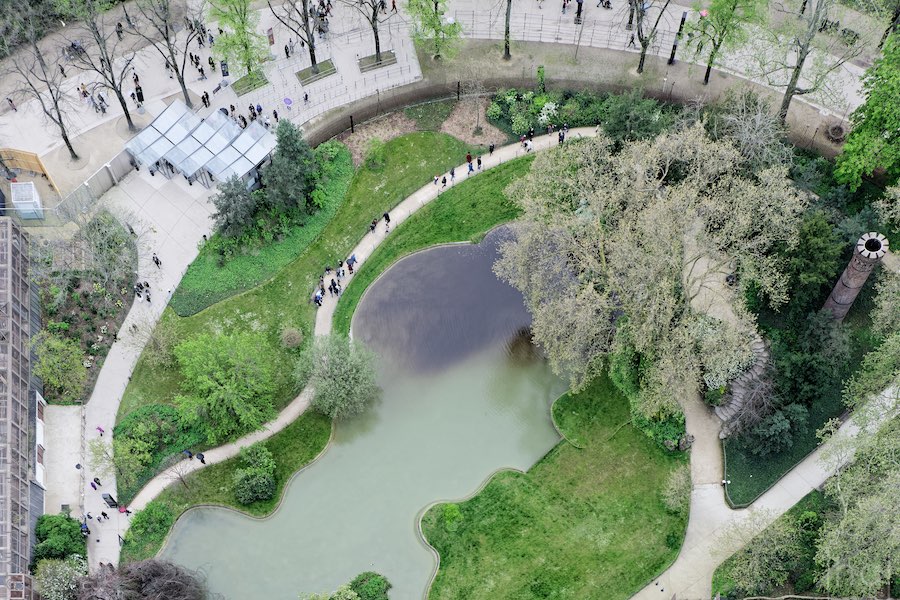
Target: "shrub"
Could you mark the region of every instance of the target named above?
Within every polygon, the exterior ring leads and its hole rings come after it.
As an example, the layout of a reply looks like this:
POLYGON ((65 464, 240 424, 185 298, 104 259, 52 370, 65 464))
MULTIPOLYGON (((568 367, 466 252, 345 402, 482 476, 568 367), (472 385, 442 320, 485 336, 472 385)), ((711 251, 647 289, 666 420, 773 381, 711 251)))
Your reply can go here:
POLYGON ((388 592, 392 585, 383 575, 371 571, 361 573, 351 581, 349 585, 352 590, 358 594, 360 600, 389 600, 388 592))
POLYGON ((379 389, 376 382, 374 364, 374 355, 358 343, 351 343, 348 338, 336 334, 322 338, 317 338, 312 346, 303 354, 298 362, 295 374, 298 383, 309 382, 315 390, 312 402, 313 408, 333 419, 345 419, 358 415, 379 396, 379 389))
POLYGON ((33 367, 34 374, 41 378, 50 398, 62 402, 75 402, 81 399, 87 377, 86 369, 83 363, 84 354, 77 342, 45 330, 40 332, 30 341, 37 356, 37 360, 33 367))
POLYGON ((298 328, 292 327, 285 327, 281 332, 281 343, 284 348, 290 349, 294 349, 300 346, 303 340, 303 334, 298 328))
POLYGON ((34 549, 34 561, 36 562, 46 559, 65 559, 74 555, 86 556, 86 546, 84 537, 81 532, 81 524, 75 519, 63 514, 53 515, 44 514, 38 518, 35 528, 35 535, 38 542, 34 549))
POLYGON ((271 499, 274 495, 276 490, 275 471, 277 466, 271 452, 261 443, 256 443, 241 450, 240 456, 245 466, 234 473, 234 493, 239 503, 247 505, 257 501, 271 499))
POLYGON ((175 515, 169 504, 155 500, 148 503, 144 509, 137 512, 132 517, 129 529, 125 537, 125 547, 122 551, 127 554, 126 550, 129 545, 140 542, 148 547, 159 547, 164 540, 175 520, 175 515))
POLYGON ((498 120, 502 117, 503 113, 502 109, 500 105, 497 101, 492 101, 489 106, 486 113, 488 118, 492 121, 498 120))
POLYGON ((795 435, 805 433, 807 428, 809 413, 806 407, 798 403, 791 403, 782 408, 775 411, 763 419, 746 433, 744 437, 744 443, 747 450, 758 456, 763 457, 781 452, 792 447, 795 435))
POLYGON ((66 559, 49 559, 41 560, 37 565, 34 576, 35 586, 44 600, 76 600, 79 588, 79 579, 88 574, 87 562, 83 556, 74 555, 66 559))
POLYGON ((448 503, 443 506, 442 514, 445 528, 452 533, 457 530, 459 523, 463 518, 459 505, 455 503, 448 503))
POLYGON ((663 491, 663 501, 667 509, 674 514, 682 516, 687 516, 690 505, 690 496, 692 487, 690 465, 688 464, 682 464, 670 473, 663 491))

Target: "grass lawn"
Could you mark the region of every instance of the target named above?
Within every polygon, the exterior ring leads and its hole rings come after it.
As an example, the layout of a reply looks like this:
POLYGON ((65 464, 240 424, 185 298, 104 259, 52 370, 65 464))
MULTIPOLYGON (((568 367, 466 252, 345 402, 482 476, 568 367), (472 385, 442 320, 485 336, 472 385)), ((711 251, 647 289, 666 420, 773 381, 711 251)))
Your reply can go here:
MULTIPOLYGON (((270 500, 257 502, 247 506, 238 504, 233 496, 232 487, 235 470, 241 467, 241 458, 234 458, 219 464, 210 466, 186 477, 184 483, 175 480, 154 502, 165 508, 170 514, 172 522, 191 506, 202 504, 213 504, 233 507, 254 516, 262 517, 271 513, 280 501, 287 483, 296 472, 316 457, 324 448, 331 434, 331 423, 326 417, 309 410, 283 430, 263 443, 272 453, 277 465, 276 474, 276 495, 270 500)), ((169 529, 155 531, 152 535, 135 534, 135 529, 130 529, 126 536, 121 555, 124 563, 154 557, 159 550, 169 529)))
POLYGON ((668 454, 632 426, 618 427, 629 420, 627 402, 606 377, 596 380, 581 394, 564 396, 554 404, 554 417, 566 428, 566 435, 586 442, 583 450, 563 441, 525 474, 507 471, 496 475, 474 498, 458 504, 459 514, 447 503, 430 508, 421 521, 426 538, 440 552, 440 568, 429 595, 432 600, 479 598, 527 600, 534 598, 601 598, 611 600, 628 598, 675 559, 682 542, 687 520, 667 512, 660 496, 669 473, 685 461, 685 456, 668 454))
MULTIPOLYGON (((268 353, 276 366, 276 409, 280 409, 293 399, 298 391, 298 384, 291 375, 298 350, 287 350, 280 345, 280 333, 283 327, 297 327, 305 336, 304 346, 308 343, 314 326, 315 308, 310 297, 326 264, 336 265, 368 231, 368 223, 431 180, 435 172, 442 172, 461 162, 468 148, 464 143, 446 134, 421 131, 387 141, 384 168, 376 172, 363 167, 356 171, 344 202, 322 232, 300 255, 264 284, 220 302, 190 317, 178 318, 169 308, 164 318, 171 318, 176 325, 179 340, 203 333, 258 331, 266 338, 266 345, 259 350, 268 353)), ((142 358, 138 363, 120 406, 119 417, 139 406, 152 403, 170 403, 181 379, 178 369, 150 368, 142 358)))
POLYGON ((470 240, 474 241, 496 225, 516 218, 521 210, 505 196, 504 189, 513 181, 523 176, 530 168, 534 156, 528 156, 509 162, 467 179, 443 193, 396 228, 362 265, 345 290, 338 304, 334 317, 334 330, 345 333, 349 331, 352 316, 365 289, 382 273, 399 258, 426 247, 448 242, 470 240))
POLYGON ((308 67, 297 72, 296 74, 299 80, 302 85, 308 85, 336 73, 336 69, 331 58, 317 63, 318 73, 314 72, 312 66, 308 67))
POLYGON ((257 69, 257 70, 247 74, 234 81, 232 87, 236 94, 240 96, 262 87, 269 83, 261 69, 257 69))
POLYGON ((190 316, 224 299, 261 284, 296 259, 323 230, 332 219, 345 199, 354 173, 351 154, 345 145, 336 144, 340 149, 335 158, 327 163, 324 170, 327 181, 321 188, 324 205, 301 226, 294 226, 282 239, 250 248, 245 253, 220 262, 220 257, 214 242, 203 246, 196 259, 192 262, 170 301, 170 306, 180 316, 190 316))
POLYGON ((456 105, 456 100, 441 100, 443 101, 430 102, 408 107, 404 109, 404 115, 416 122, 416 127, 420 130, 438 130, 451 113, 456 105))

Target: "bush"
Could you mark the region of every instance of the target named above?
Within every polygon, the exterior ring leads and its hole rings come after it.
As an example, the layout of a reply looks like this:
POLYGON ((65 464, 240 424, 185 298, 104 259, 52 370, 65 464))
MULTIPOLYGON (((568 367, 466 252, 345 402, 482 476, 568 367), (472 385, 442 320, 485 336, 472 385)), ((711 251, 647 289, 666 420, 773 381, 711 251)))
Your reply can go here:
POLYGON ((692 488, 690 464, 683 464, 671 472, 667 480, 666 486, 663 492, 663 501, 667 509, 674 514, 682 516, 687 516, 690 505, 690 497, 692 488))
POLYGON ((271 499, 274 495, 276 490, 275 471, 277 466, 271 452, 261 443, 256 443, 241 450, 240 457, 244 464, 243 468, 236 470, 234 477, 234 490, 235 496, 239 503, 247 505, 257 501, 271 499))
POLYGON ((37 565, 34 576, 35 586, 40 593, 40 597, 44 600, 76 600, 79 588, 79 579, 88 574, 86 559, 79 555, 74 555, 64 560, 54 559, 41 560, 37 565))
POLYGON ((81 532, 81 525, 79 521, 63 514, 53 515, 44 514, 38 518, 35 528, 35 535, 38 542, 34 549, 34 561, 36 562, 47 559, 58 559, 62 560, 74 555, 86 556, 86 546, 85 539, 81 532))
POLYGON ((442 514, 445 528, 451 532, 456 531, 462 518, 462 514, 459 505, 454 503, 448 503, 443 506, 442 514))
POLYGON ((31 345, 37 357, 33 367, 34 374, 41 378, 50 399, 60 402, 70 403, 79 401, 82 397, 87 376, 87 372, 83 362, 85 356, 77 342, 45 330, 32 338, 31 345))
POLYGON ((756 456, 764 457, 784 451, 792 447, 795 435, 801 435, 805 433, 808 425, 809 413, 806 407, 798 403, 791 403, 764 418, 744 435, 744 447, 756 456))
POLYGON ((303 334, 298 328, 290 327, 285 327, 281 333, 281 343, 284 348, 289 349, 294 349, 300 346, 303 340, 303 334))
POLYGON ((392 586, 388 580, 384 576, 374 572, 363 572, 356 577, 350 582, 349 586, 359 596, 360 600, 389 600, 388 591, 392 586))
POLYGON ((156 500, 148 503, 144 509, 137 512, 132 516, 130 526, 126 534, 123 552, 125 556, 134 551, 128 546, 139 543, 157 548, 161 545, 175 521, 175 515, 172 509, 167 503, 156 500))
POLYGON ((348 338, 338 335, 332 335, 322 338, 317 338, 311 348, 305 352, 298 362, 295 374, 298 383, 309 382, 315 390, 312 402, 313 408, 333 419, 343 419, 350 418, 359 414, 379 396, 379 389, 376 382, 374 364, 374 355, 358 343, 352 343, 348 338))

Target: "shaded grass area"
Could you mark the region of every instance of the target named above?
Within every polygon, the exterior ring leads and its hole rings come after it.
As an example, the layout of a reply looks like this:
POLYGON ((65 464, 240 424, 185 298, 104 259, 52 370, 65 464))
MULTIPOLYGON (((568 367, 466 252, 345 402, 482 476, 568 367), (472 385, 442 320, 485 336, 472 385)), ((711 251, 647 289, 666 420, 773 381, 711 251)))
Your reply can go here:
POLYGON ((269 83, 261 69, 246 74, 233 82, 232 87, 236 94, 240 96, 265 86, 269 83))
POLYGON ((629 420, 628 403, 606 377, 598 378, 581 393, 565 395, 554 404, 554 418, 564 426, 566 436, 586 441, 584 450, 563 441, 526 473, 506 472, 496 475, 476 496, 459 504, 437 504, 424 515, 422 525, 425 537, 440 552, 440 568, 429 595, 433 599, 485 598, 526 600, 534 598, 602 598, 610 600, 627 598, 674 560, 683 540, 687 519, 667 512, 660 496, 668 474, 685 461, 685 456, 666 453, 633 426, 618 427, 629 420))
POLYGON ((346 197, 354 173, 351 154, 347 146, 339 145, 340 150, 334 158, 323 166, 326 183, 321 189, 325 204, 301 225, 296 225, 280 240, 250 248, 243 254, 226 259, 220 256, 216 244, 216 236, 201 248, 197 258, 192 262, 170 301, 171 308, 180 316, 190 316, 224 299, 261 284, 294 260, 324 229, 333 218, 346 197))
MULTIPOLYGON (((778 591, 788 593, 808 592, 814 585, 816 579, 815 550, 815 544, 811 542, 797 558, 797 562, 788 578, 792 589, 778 591)), ((741 551, 731 556, 717 568, 713 575, 712 586, 713 594, 721 593, 723 598, 735 598, 741 596, 735 591, 736 585, 732 570, 745 552, 753 552, 754 545, 759 543, 762 533, 757 536, 741 551)), ((775 521, 782 522, 796 522, 803 513, 810 511, 817 513, 821 517, 835 508, 834 503, 826 497, 824 493, 814 490, 802 499, 784 514, 775 521)), ((770 590, 773 594, 777 591, 770 590)), ((817 531, 809 533, 817 534, 817 531)))
POLYGON ((417 128, 421 130, 438 130, 444 122, 449 117, 456 105, 456 100, 441 100, 443 101, 430 102, 408 107, 403 110, 405 116, 415 121, 417 128))
POLYGON ((336 73, 336 69, 331 58, 317 63, 318 72, 314 72, 312 65, 296 73, 299 80, 302 85, 308 85, 336 73))
MULTIPOLYGON (((842 389, 839 385, 832 387, 823 387, 819 396, 809 407, 809 418, 806 430, 793 432, 793 446, 782 452, 763 457, 755 456, 737 437, 728 438, 723 445, 725 456, 725 478, 731 482, 726 487, 726 495, 733 507, 745 507, 757 499, 797 464, 817 448, 820 442, 815 433, 829 420, 841 416, 846 409, 842 397, 842 389)), ((844 321, 844 326, 850 333, 851 354, 847 373, 855 373, 865 354, 878 347, 880 340, 872 333, 869 313, 873 304, 873 281, 868 281, 844 321)), ((763 330, 774 332, 788 326, 776 313, 760 313, 759 322, 763 330)))
POLYGON ((496 225, 516 218, 520 213, 519 207, 507 197, 504 190, 510 183, 527 174, 534 156, 528 156, 504 164, 467 179, 443 193, 436 199, 418 211, 395 229, 361 266, 342 295, 334 315, 334 330, 344 333, 349 332, 352 316, 364 292, 373 281, 400 257, 436 244, 468 240, 474 241, 496 225))
MULTIPOLYGON (((385 166, 380 172, 361 167, 354 176, 345 200, 319 236, 294 260, 264 284, 218 303, 191 317, 179 318, 168 308, 165 317, 174 319, 178 339, 183 340, 202 333, 259 332, 267 343, 259 350, 268 354, 276 365, 275 409, 281 409, 295 397, 301 383, 294 380, 292 373, 297 354, 311 341, 316 310, 311 297, 326 264, 336 265, 368 231, 368 223, 431 180, 433 173, 445 171, 461 162, 468 148, 464 143, 446 134, 427 132, 419 132, 396 138, 386 143, 385 166), (300 348, 289 350, 280 344, 280 333, 284 327, 296 327, 304 333, 304 343, 300 348)), ((129 410, 151 403, 171 403, 182 378, 176 368, 151 368, 143 356, 138 363, 119 409, 119 419, 129 410)))
POLYGON ((213 504, 231 507, 254 516, 261 517, 269 515, 279 504, 287 483, 296 472, 318 456, 325 447, 331 435, 331 423, 328 418, 309 410, 287 427, 262 443, 271 451, 276 463, 276 493, 272 499, 247 505, 237 504, 232 491, 235 471, 241 467, 241 460, 237 457, 218 464, 209 466, 185 477, 183 482, 175 481, 152 502, 151 513, 160 513, 155 527, 139 527, 129 529, 121 553, 122 562, 131 562, 154 557, 160 549, 174 521, 189 507, 204 504, 213 504))

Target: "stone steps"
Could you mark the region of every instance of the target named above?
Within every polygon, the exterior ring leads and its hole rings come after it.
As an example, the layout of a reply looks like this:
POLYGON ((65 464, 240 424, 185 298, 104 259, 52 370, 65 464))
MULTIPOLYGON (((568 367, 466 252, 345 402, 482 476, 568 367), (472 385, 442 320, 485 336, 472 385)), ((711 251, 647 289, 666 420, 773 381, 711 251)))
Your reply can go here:
POLYGON ((750 345, 755 357, 754 361, 749 369, 736 378, 730 383, 729 390, 725 397, 726 401, 715 409, 715 414, 724 423, 719 435, 722 440, 730 435, 732 427, 729 422, 740 412, 750 387, 766 372, 770 356, 768 348, 764 340, 758 334, 750 345))

